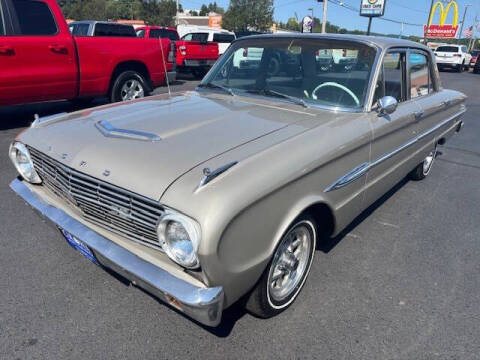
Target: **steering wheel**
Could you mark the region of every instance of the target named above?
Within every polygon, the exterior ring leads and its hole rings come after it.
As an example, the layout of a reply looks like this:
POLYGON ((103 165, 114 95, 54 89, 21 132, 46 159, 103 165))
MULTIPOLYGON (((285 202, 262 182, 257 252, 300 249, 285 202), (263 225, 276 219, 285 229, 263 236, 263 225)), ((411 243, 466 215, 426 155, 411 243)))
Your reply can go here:
POLYGON ((357 96, 349 89, 343 85, 340 84, 335 82, 326 82, 321 84, 314 89, 312 93, 312 98, 316 100, 318 98, 316 94, 317 91, 324 87, 335 87, 340 89, 344 91, 349 95, 350 95, 355 102, 357 106, 360 106, 360 102, 357 96))

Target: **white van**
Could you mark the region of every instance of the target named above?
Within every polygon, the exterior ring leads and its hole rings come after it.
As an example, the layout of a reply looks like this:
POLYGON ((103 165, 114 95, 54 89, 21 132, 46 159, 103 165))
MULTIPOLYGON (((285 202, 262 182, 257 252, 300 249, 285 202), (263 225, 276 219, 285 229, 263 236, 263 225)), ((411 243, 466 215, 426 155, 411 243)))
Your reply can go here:
POLYGON ((208 36, 206 41, 218 43, 219 47, 219 54, 222 55, 226 51, 232 41, 233 42, 236 38, 235 33, 222 29, 214 28, 205 26, 189 25, 178 25, 177 30, 182 40, 191 40, 190 38, 194 37, 198 37, 200 35, 192 35, 195 34, 200 34, 204 36, 208 36))

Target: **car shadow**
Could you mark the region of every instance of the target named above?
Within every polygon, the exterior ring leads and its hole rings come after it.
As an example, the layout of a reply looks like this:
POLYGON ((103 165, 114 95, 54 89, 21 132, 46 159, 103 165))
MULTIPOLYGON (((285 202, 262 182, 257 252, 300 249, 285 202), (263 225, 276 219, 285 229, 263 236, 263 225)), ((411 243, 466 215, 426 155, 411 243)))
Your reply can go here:
POLYGON ((332 250, 342 241, 344 237, 352 231, 361 223, 367 218, 377 209, 384 203, 389 199, 409 181, 408 177, 405 177, 386 193, 366 209, 358 216, 342 231, 337 236, 333 237, 325 237, 318 242, 317 246, 317 250, 328 253, 332 250))
POLYGON ((69 101, 48 102, 22 105, 0 107, 0 131, 28 127, 34 120, 36 113, 41 117, 65 112, 69 113, 75 111, 97 106, 102 105, 107 103, 107 99, 99 98, 86 105, 77 105, 69 101))

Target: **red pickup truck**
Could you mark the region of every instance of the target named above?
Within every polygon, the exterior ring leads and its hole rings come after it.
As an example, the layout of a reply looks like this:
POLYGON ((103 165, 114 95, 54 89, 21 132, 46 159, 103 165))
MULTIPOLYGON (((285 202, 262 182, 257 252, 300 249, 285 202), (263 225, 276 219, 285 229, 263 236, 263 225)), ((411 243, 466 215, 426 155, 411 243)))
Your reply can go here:
POLYGON ((202 78, 219 57, 219 48, 217 43, 213 42, 208 42, 207 39, 198 39, 194 38, 186 40, 180 40, 177 30, 175 28, 155 26, 147 26, 137 28, 137 36, 146 39, 152 39, 156 38, 169 39, 175 43, 176 53, 176 58, 177 70, 180 72, 191 72, 197 77, 202 78))
POLYGON ((112 102, 141 98, 163 83, 172 64, 168 64, 168 53, 173 50, 169 39, 144 41, 135 37, 102 37, 72 36, 56 0, 10 0, 0 2, 0 105, 24 104, 34 102, 60 100, 80 100, 107 95, 112 102))

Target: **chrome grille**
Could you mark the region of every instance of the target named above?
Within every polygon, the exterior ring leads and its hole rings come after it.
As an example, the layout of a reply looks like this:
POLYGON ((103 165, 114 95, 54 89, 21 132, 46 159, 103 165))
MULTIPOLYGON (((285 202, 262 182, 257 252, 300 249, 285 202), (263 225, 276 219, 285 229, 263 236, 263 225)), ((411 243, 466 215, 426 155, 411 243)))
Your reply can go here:
POLYGON ((153 247, 160 248, 156 230, 156 225, 164 210, 159 204, 154 201, 109 184, 87 175, 83 174, 64 165, 31 147, 28 147, 36 170, 47 188, 79 210, 85 219, 111 231, 133 240, 153 247))

